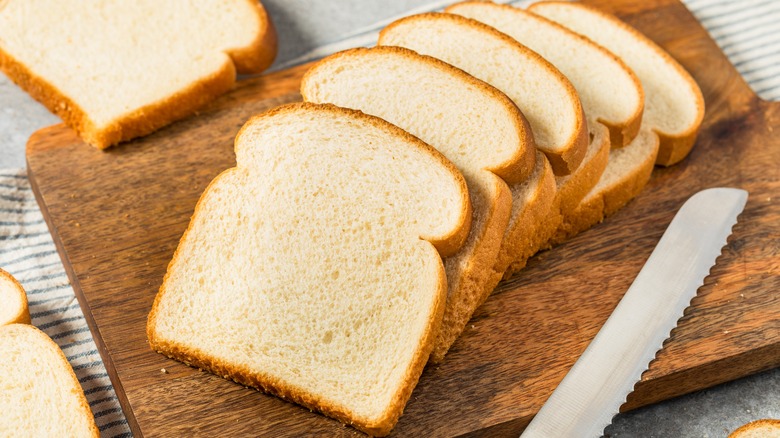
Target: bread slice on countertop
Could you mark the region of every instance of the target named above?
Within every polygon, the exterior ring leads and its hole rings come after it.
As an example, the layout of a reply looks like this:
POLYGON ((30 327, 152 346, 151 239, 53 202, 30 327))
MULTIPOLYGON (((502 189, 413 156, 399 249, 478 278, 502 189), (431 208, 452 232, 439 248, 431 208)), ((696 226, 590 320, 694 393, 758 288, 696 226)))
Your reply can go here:
POLYGON ((461 15, 487 24, 510 36, 539 54, 561 71, 574 85, 590 124, 596 121, 603 123, 609 128, 612 147, 624 147, 637 135, 642 118, 644 95, 639 79, 625 64, 613 54, 588 39, 538 15, 507 5, 472 1, 454 4, 446 8, 446 12, 461 15))
POLYGON ((207 102, 230 89, 236 81, 236 73, 258 73, 270 65, 276 53, 276 34, 267 14, 257 0, 179 0, 162 2, 154 0, 125 1, 117 0, 83 3, 52 0, 5 0, 0 5, 0 70, 77 132, 86 142, 101 149, 146 134, 193 113, 207 102))
POLYGON ((27 297, 24 289, 18 281, 6 271, 0 269, 0 326, 8 324, 19 323, 30 324, 31 321, 28 306, 27 297))
POLYGON ((508 97, 493 87, 444 62, 400 47, 382 46, 370 49, 352 49, 326 58, 312 67, 303 78, 301 92, 306 101, 325 102, 357 109, 381 117, 419 137, 440 151, 458 167, 467 181, 473 212, 471 232, 460 252, 445 259, 448 288, 447 301, 441 331, 437 337, 435 352, 446 351, 453 340, 459 335, 483 296, 486 282, 490 279, 490 271, 496 259, 511 214, 511 193, 508 185, 525 181, 534 169, 535 150, 530 129, 520 112, 508 97))
POLYGON ((763 419, 751 422, 740 427, 731 433, 727 438, 780 438, 780 420, 776 419, 763 419))
POLYGON ((667 166, 674 164, 685 158, 693 146, 704 115, 704 100, 699 86, 687 71, 662 48, 632 27, 612 15, 576 2, 542 2, 530 6, 529 10, 561 24, 589 38, 617 55, 634 71, 641 81, 645 92, 645 106, 643 126, 654 131, 660 138, 660 147, 656 164, 667 166))
POLYGON ((42 437, 99 437, 99 431, 80 384, 63 352, 46 334, 29 324, 11 324, 0 326, 0 436, 7 437, 21 436, 42 437))
POLYGON ((372 435, 386 435, 396 423, 426 363, 442 317, 446 296, 446 278, 441 256, 457 250, 467 236, 471 215, 466 184, 461 174, 440 153, 408 133, 376 117, 334 106, 299 103, 279 107, 247 121, 235 140, 237 165, 216 177, 202 195, 171 262, 148 319, 147 333, 152 348, 173 358, 312 408, 372 435))
POLYGON ((573 85, 549 62, 512 38, 483 23, 453 14, 439 13, 424 13, 403 18, 392 23, 382 30, 379 35, 378 45, 404 47, 442 60, 497 88, 513 100, 530 124, 537 148, 546 154, 555 173, 559 175, 567 175, 576 169, 584 157, 588 143, 587 126, 581 104, 573 85))

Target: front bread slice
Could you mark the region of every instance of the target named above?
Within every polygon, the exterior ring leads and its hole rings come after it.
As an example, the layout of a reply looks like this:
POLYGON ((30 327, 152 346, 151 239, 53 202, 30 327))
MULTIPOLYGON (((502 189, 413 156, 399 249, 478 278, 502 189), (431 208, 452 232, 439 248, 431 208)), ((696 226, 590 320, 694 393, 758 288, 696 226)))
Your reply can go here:
POLYGON ((15 323, 19 323, 30 324, 31 321, 29 312, 27 299, 25 291, 19 282, 6 271, 0 269, 0 326, 15 323))
POLYGON ((441 317, 447 291, 441 254, 458 250, 468 231, 471 214, 465 181, 450 162, 425 143, 381 119, 334 106, 302 103, 283 106, 249 120, 236 137, 237 166, 220 174, 204 192, 171 263, 149 317, 147 331, 152 348, 171 357, 315 409, 373 435, 386 435, 397 421, 428 358, 441 317))
POLYGON ((7 437, 99 437, 99 431, 80 384, 62 351, 48 336, 36 328, 26 324, 11 324, 0 327, 0 436, 7 437))
POLYGON ((454 163, 463 174, 468 185, 473 213, 471 230, 462 250, 445 259, 448 287, 447 302, 441 328, 432 357, 439 361, 465 327, 481 300, 511 214, 511 193, 508 185, 524 181, 533 171, 536 152, 531 132, 524 117, 508 97, 497 89, 442 61, 401 47, 382 46, 369 49, 352 49, 326 58, 312 67, 302 79, 301 93, 306 101, 325 102, 357 109, 382 118, 417 136, 438 150, 454 163))
POLYGON ((258 73, 270 65, 276 53, 276 33, 262 5, 255 0, 173 0, 161 2, 157 0, 81 2, 49 0, 7 0, 0 3, 0 69, 25 90, 59 116, 87 142, 101 149, 151 132, 167 124, 191 114, 202 105, 231 88, 237 73, 258 73))

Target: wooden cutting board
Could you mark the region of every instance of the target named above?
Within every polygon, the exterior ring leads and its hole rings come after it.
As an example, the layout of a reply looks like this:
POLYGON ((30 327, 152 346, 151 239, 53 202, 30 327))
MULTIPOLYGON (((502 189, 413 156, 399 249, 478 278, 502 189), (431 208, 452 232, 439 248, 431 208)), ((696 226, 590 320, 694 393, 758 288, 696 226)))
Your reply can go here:
MULTIPOLYGON (((780 174, 780 105, 759 101, 688 10, 674 0, 617 2, 592 1, 624 18, 671 52, 691 72, 703 89, 708 111, 695 149, 683 163, 667 169, 657 169, 644 192, 619 213, 556 249, 537 255, 523 272, 501 285, 476 315, 443 364, 426 368, 393 434, 399 436, 504 435, 517 437, 601 326, 632 281, 682 202, 696 191, 717 185, 747 188, 751 197, 729 244, 684 317, 623 408, 629 409, 663 400, 780 365, 780 174)), ((250 116, 280 103, 298 99, 296 91, 305 66, 241 82, 236 89, 196 115, 148 137, 102 152, 83 144, 73 132, 61 125, 41 130, 31 138, 27 150, 28 174, 133 432, 138 436, 247 435, 299 436, 313 434, 352 436, 360 433, 308 410, 175 362, 151 351, 146 341, 145 320, 173 252, 203 189, 221 170, 234 166, 233 137, 250 116)))

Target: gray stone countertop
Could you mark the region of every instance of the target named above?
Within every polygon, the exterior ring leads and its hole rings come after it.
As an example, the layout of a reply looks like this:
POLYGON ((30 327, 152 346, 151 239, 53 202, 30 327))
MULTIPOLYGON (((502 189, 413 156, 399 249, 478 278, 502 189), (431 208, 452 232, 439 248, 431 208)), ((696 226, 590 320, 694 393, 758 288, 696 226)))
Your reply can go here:
MULTIPOLYGON (((780 418, 780 369, 776 369, 616 416, 604 434, 610 437, 723 437, 741 425, 760 418, 780 418)), ((378 22, 414 11, 432 9, 446 5, 441 1, 407 0, 390 2, 379 0, 366 1, 350 0, 335 2, 320 0, 264 0, 265 4, 277 27, 280 39, 280 52, 274 68, 280 68, 312 56, 311 50, 324 45, 337 48, 345 37, 358 35, 355 39, 340 44, 358 44, 372 38, 364 32, 375 28, 378 22)), ((59 122, 59 119, 9 81, 5 76, 0 75, 0 168, 25 167, 24 150, 27 139, 37 129, 59 122)), ((710 11, 718 11, 717 7, 724 2, 717 0, 687 0, 688 7, 701 19, 710 11)), ((777 28, 778 11, 777 2, 759 2, 756 7, 771 9, 776 19, 761 25, 777 28)), ((775 52, 773 62, 778 63, 780 53, 775 52)))

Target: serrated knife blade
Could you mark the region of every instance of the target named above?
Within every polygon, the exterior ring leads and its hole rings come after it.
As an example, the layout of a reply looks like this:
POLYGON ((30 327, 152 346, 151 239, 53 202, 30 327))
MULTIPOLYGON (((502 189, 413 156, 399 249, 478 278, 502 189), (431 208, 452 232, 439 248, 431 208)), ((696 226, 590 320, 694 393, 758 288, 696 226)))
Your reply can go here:
POLYGON ((599 437, 610 422, 673 329, 715 263, 747 201, 747 191, 730 188, 714 188, 697 192, 683 204, 632 284, 604 325, 522 434, 523 438, 599 437))

